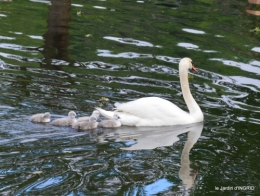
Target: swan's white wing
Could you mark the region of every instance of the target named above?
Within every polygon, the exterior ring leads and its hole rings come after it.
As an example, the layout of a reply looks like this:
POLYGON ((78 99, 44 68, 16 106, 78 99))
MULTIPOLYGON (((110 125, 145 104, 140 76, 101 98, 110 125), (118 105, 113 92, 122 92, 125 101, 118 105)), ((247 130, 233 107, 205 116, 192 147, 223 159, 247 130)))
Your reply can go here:
POLYGON ((133 122, 130 124, 135 124, 135 126, 160 126, 165 125, 184 124, 188 122, 188 121, 192 121, 191 116, 186 112, 182 110, 171 102, 161 98, 155 97, 147 97, 124 103, 119 105, 116 109, 121 119, 122 124, 130 125, 128 124, 129 118, 133 122))
POLYGON ((95 109, 99 111, 102 115, 109 119, 113 120, 114 118, 113 119, 114 115, 114 111, 108 111, 101 109, 103 108, 96 107, 95 109))
POLYGON ((188 113, 182 110, 171 102, 161 98, 155 97, 145 97, 147 98, 142 98, 132 101, 118 105, 115 111, 106 111, 100 108, 96 108, 101 112, 101 114, 110 119, 113 119, 114 112, 118 113, 120 117, 120 121, 122 125, 135 126, 163 126, 170 125, 185 124, 194 122, 192 116, 188 113))
POLYGON ((123 104, 124 103, 115 102, 114 105, 116 108, 120 106, 119 105, 123 104))
POLYGON ((107 111, 100 108, 94 108, 99 111, 102 115, 111 120, 114 120, 114 113, 117 113, 118 114, 120 118, 119 121, 123 124, 121 125, 133 126, 137 126, 137 124, 143 119, 139 117, 126 112, 112 111, 107 111))
POLYGON ((145 118, 155 118, 159 117, 160 118, 169 117, 173 118, 176 117, 180 117, 180 115, 185 115, 185 117, 188 113, 182 110, 178 107, 169 101, 161 98, 155 97, 145 97, 147 98, 142 98, 132 101, 125 103, 120 104, 116 109, 117 111, 131 114, 138 117, 145 118))

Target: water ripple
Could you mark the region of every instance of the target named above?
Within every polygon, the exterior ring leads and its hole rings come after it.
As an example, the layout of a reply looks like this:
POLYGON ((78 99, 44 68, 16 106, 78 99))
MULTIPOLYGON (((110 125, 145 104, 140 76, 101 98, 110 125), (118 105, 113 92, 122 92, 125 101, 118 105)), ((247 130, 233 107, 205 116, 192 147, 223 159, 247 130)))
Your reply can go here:
POLYGON ((29 35, 28 35, 30 38, 39 40, 43 40, 43 36, 29 35))
POLYGON ((0 52, 0 56, 1 56, 8 59, 16 60, 20 62, 41 62, 41 60, 36 58, 30 58, 18 55, 6 53, 0 52))
POLYGON ((17 38, 5 36, 0 36, 0 41, 1 39, 8 40, 15 40, 17 38))
POLYGON ((114 41, 121 43, 134 45, 139 46, 150 47, 154 47, 154 45, 148 42, 134 39, 130 38, 123 38, 108 36, 106 36, 103 38, 114 41))
POLYGON ((259 53, 260 51, 260 47, 255 47, 251 49, 251 50, 259 53))
POLYGON ((99 48, 98 52, 98 56, 107 57, 122 58, 132 58, 130 59, 135 58, 153 58, 153 55, 149 54, 140 54, 132 52, 125 52, 117 54, 111 54, 112 52, 108 50, 100 50, 99 48))
POLYGON ((10 49, 20 51, 27 52, 33 50, 37 50, 35 49, 37 48, 28 46, 24 47, 26 46, 21 46, 16 44, 2 43, 0 43, 0 48, 6 49, 10 49))
POLYGON ((151 184, 145 186, 144 188, 145 194, 152 195, 157 194, 159 193, 167 190, 170 189, 171 186, 173 186, 173 183, 168 181, 167 179, 160 179, 156 181, 151 184))
POLYGON ((108 9, 106 7, 98 6, 93 6, 94 8, 99 9, 108 9))
POLYGON ((180 58, 176 58, 167 56, 160 56, 158 55, 154 57, 157 58, 155 59, 161 60, 166 62, 177 63, 180 61, 180 58))
POLYGON ((172 6, 162 7, 151 1, 136 6, 139 1, 90 1, 82 4, 70 4, 66 10, 49 0, 15 1, 1 4, 0 53, 0 147, 0 194, 6 195, 188 195, 195 193, 201 195, 216 193, 213 186, 238 184, 259 186, 259 179, 256 169, 258 165, 259 138, 260 86, 259 78, 260 68, 258 35, 254 32, 249 32, 254 21, 243 12, 245 6, 236 2, 228 2, 225 6, 204 1, 180 1, 179 10, 172 10, 172 6), (122 127, 115 129, 98 129, 90 131, 78 132, 70 127, 55 127, 50 123, 42 124, 30 123, 29 118, 32 114, 47 111, 52 114, 51 120, 67 115, 68 111, 75 110, 78 116, 90 115, 102 96, 110 99, 102 108, 112 110, 114 102, 124 102, 147 96, 157 96, 167 99, 187 112, 187 107, 183 99, 179 80, 178 61, 185 56, 190 56, 196 62, 201 62, 198 74, 189 73, 190 90, 203 111, 205 118, 202 136, 190 138, 194 133, 186 127, 177 133, 166 127, 122 127), (187 190, 188 184, 195 188, 187 190), (31 21, 28 24, 19 21, 31 21), (194 184, 195 173, 198 174, 194 184), (190 146, 195 141, 197 145, 190 146))
MULTIPOLYGON (((60 185, 63 183, 64 183, 74 177, 74 174, 66 173, 64 173, 64 174, 53 177, 49 177, 41 179, 37 179, 37 181, 17 191, 16 194, 21 195, 19 194, 29 193, 33 193, 38 194, 43 192, 41 191, 44 191, 60 185)), ((30 180, 33 180, 33 176, 32 179, 30 180)))
POLYGON ((4 60, 3 62, 0 58, 0 69, 5 69, 5 65, 4 60))
POLYGON ((30 0, 31 2, 42 3, 50 4, 52 2, 48 0, 30 0))
MULTIPOLYGON (((0 17, 6 17, 8 16, 4 14, 0 14, 0 17)), ((1 38, 0 37, 0 39, 1 39, 1 38)))
POLYGON ((195 44, 187 43, 178 43, 177 46, 183 47, 187 49, 197 49, 200 47, 196 45, 195 44))
POLYGON ((198 48, 200 47, 194 44, 190 43, 180 42, 182 43, 178 43, 177 46, 185 48, 190 50, 201 51, 207 53, 215 53, 218 51, 212 50, 202 50, 198 48))
POLYGON ((184 28, 182 30, 189 33, 198 34, 206 34, 204 31, 192 29, 184 28))
POLYGON ((226 65, 231 66, 237 67, 241 69, 242 70, 247 71, 253 73, 259 74, 260 72, 260 68, 255 66, 252 66, 252 65, 240 62, 236 62, 231 60, 227 60, 219 58, 212 58, 209 60, 218 61, 219 61, 226 65))
POLYGON ((246 77, 238 76, 231 76, 230 78, 234 79, 235 83, 239 85, 244 86, 256 92, 259 92, 260 88, 260 80, 255 79, 246 77), (252 86, 256 86, 258 89, 258 90, 255 88, 252 86), (248 86, 249 85, 251 86, 248 86))

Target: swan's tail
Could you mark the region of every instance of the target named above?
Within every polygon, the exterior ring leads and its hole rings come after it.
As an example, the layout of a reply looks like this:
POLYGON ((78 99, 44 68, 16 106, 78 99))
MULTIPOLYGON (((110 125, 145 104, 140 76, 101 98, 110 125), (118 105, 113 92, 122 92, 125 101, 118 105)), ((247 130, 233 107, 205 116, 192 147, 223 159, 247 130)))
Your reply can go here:
POLYGON ((114 112, 112 111, 107 111, 97 107, 95 109, 99 111, 101 114, 102 115, 109 119, 113 120, 114 118, 114 112))

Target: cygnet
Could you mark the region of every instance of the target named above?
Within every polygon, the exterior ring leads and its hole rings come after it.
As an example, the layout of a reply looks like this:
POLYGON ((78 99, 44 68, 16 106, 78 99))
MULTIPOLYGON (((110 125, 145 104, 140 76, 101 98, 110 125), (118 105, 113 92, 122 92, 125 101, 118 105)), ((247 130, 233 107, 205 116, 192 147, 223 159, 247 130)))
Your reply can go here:
POLYGON ((77 122, 88 121, 89 121, 90 117, 92 116, 96 118, 97 121, 100 115, 100 112, 98 110, 94 110, 91 116, 87 116, 78 118, 77 121, 77 122))
POLYGON ((98 122, 96 122, 96 118, 93 116, 92 115, 89 119, 89 121, 83 121, 75 123, 72 126, 72 128, 83 130, 89 130, 97 128, 98 122))
POLYGON ((68 114, 68 117, 63 118, 59 118, 53 121, 52 124, 52 125, 57 126, 70 126, 74 123, 78 121, 76 120, 75 116, 76 118, 76 113, 74 111, 70 111, 68 114))
POLYGON ((79 121, 75 122, 72 124, 72 128, 75 129, 79 129, 80 128, 80 124, 84 121, 77 122, 79 121))
POLYGON ((45 122, 43 123, 47 122, 51 122, 50 121, 51 114, 48 112, 44 113, 42 113, 36 114, 30 117, 30 121, 33 122, 45 122))
POLYGON ((101 127, 107 128, 111 128, 120 127, 121 126, 121 122, 119 121, 120 117, 119 118, 118 114, 115 113, 113 117, 115 118, 112 120, 106 120, 99 122, 98 126, 101 127))

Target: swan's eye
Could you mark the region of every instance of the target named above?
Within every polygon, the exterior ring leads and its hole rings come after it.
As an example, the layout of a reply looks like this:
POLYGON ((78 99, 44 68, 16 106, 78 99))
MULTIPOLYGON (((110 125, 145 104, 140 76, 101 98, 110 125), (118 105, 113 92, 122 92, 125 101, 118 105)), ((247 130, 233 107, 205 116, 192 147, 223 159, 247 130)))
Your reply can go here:
POLYGON ((194 65, 193 61, 191 61, 191 64, 194 65))

